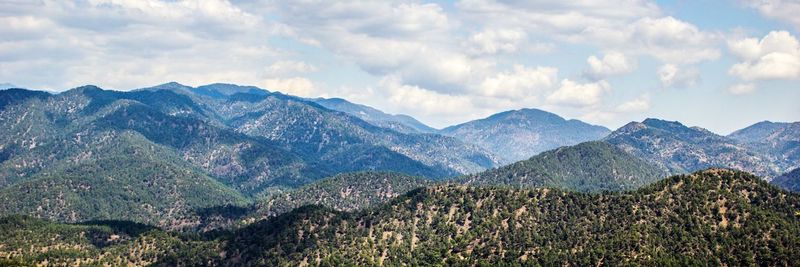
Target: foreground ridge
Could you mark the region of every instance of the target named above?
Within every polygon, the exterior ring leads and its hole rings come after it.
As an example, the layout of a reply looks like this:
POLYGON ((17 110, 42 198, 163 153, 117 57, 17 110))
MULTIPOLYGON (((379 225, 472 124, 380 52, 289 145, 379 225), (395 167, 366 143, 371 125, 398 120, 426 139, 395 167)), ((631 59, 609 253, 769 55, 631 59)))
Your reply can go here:
MULTIPOLYGON (((433 264, 461 265, 510 263, 586 265, 603 264, 689 264, 742 265, 758 263, 768 265, 788 265, 800 256, 795 247, 800 244, 800 222, 795 214, 800 208, 800 196, 771 186, 757 177, 743 172, 720 169, 710 169, 687 175, 672 176, 633 192, 589 194, 542 188, 538 189, 481 188, 459 185, 438 185, 413 191, 381 206, 351 213, 339 212, 321 206, 305 206, 269 220, 262 221, 236 231, 203 238, 181 238, 155 230, 126 241, 103 246, 94 245, 87 239, 92 236, 60 232, 58 238, 47 231, 30 231, 47 223, 19 223, 4 221, 0 226, 11 231, 3 231, 2 256, 16 261, 34 263, 44 258, 37 248, 54 248, 48 255, 51 262, 73 262, 79 259, 100 262, 117 257, 133 262, 126 250, 146 239, 152 260, 135 263, 185 264, 210 263, 221 265, 291 265, 314 264, 331 265, 354 264, 360 265, 433 264), (41 238, 23 237, 22 233, 36 232, 41 238)), ((86 232, 89 226, 66 226, 52 225, 44 229, 74 227, 74 231, 86 232)))

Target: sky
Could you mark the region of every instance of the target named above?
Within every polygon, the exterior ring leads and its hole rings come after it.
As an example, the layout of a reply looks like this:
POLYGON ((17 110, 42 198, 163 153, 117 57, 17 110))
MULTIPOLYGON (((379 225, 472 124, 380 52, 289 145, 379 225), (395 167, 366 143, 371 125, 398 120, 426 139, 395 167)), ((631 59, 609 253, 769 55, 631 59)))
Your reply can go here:
POLYGON ((130 90, 173 81, 192 86, 221 82, 249 85, 305 97, 340 97, 392 113, 408 114, 438 129, 511 109, 536 108, 614 129, 627 123, 651 117, 672 120, 726 134, 759 121, 800 121, 800 2, 795 0, 705 1, 596 0, 592 1, 535 0, 390 1, 226 0, 169 1, 165 0, 0 0, 0 82, 33 89, 61 91, 88 84, 116 90, 130 90))

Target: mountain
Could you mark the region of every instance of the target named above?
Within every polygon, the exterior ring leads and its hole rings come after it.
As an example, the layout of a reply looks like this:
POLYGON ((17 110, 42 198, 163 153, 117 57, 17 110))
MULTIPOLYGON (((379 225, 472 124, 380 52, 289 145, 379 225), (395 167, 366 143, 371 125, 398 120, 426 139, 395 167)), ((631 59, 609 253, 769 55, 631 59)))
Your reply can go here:
POLYGON ((125 92, 108 91, 92 86, 85 86, 43 99, 29 99, 8 107, 0 112, 0 188, 25 179, 41 171, 63 164, 78 164, 81 160, 96 159, 108 156, 114 156, 95 151, 96 147, 107 140, 129 132, 141 134, 150 145, 158 145, 178 155, 182 160, 202 170, 221 182, 249 195, 254 194, 269 186, 288 186, 304 184, 327 175, 324 168, 317 167, 316 162, 306 162, 300 156, 262 139, 248 136, 213 122, 210 118, 211 111, 206 110, 187 96, 164 90, 125 92))
POLYGON ((257 209, 256 213, 264 217, 271 217, 285 213, 304 205, 319 205, 342 211, 352 211, 368 207, 385 202, 420 187, 424 187, 432 184, 431 180, 396 173, 376 172, 360 172, 358 173, 347 173, 324 179, 294 190, 269 195, 257 201, 257 209))
POLYGON ((788 123, 780 123, 764 121, 731 133, 728 137, 737 141, 749 149, 763 153, 770 156, 782 169, 787 170, 800 167, 800 122, 788 123))
POLYGON ((351 265, 557 265, 637 265, 660 266, 689 265, 791 265, 800 255, 800 222, 796 214, 800 206, 800 195, 783 191, 768 184, 758 177, 742 172, 719 169, 711 169, 687 175, 673 176, 635 191, 618 193, 588 194, 541 188, 535 189, 487 188, 454 185, 439 185, 412 191, 386 204, 357 212, 341 212, 318 206, 305 206, 283 215, 231 232, 201 237, 179 236, 148 229, 141 225, 110 222, 72 225, 54 224, 24 217, 0 218, 0 252, 7 257, 6 262, 33 264, 45 261, 66 264, 81 262, 122 262, 140 265, 151 263, 162 265, 290 266, 311 264, 328 266, 351 265))
POLYGON ((106 140, 95 145, 87 154, 94 153, 102 156, 58 164, 25 180, 0 189, 0 214, 23 214, 65 222, 76 222, 92 220, 128 220, 156 225, 169 229, 181 229, 190 228, 199 223, 195 211, 202 208, 227 205, 244 205, 245 197, 185 163, 175 154, 163 147, 150 143, 142 135, 127 132, 117 135, 108 135, 106 140))
POLYGON ((480 148, 449 137, 432 134, 404 133, 376 126, 343 112, 335 111, 297 97, 270 92, 253 87, 224 84, 215 84, 194 88, 174 82, 131 92, 108 91, 94 86, 84 86, 56 95, 24 90, 3 90, 0 99, 6 99, 0 116, 0 171, 0 187, 31 175, 59 161, 78 155, 90 146, 80 141, 94 138, 97 133, 131 131, 141 133, 151 142, 169 147, 189 162, 223 183, 247 195, 254 195, 271 187, 297 187, 336 173, 368 170, 391 171, 432 178, 439 178, 480 171, 498 165, 496 157, 480 148), (57 145, 71 147, 66 151, 59 151, 57 145))
POLYGON ((617 191, 635 189, 665 177, 666 173, 647 162, 631 155, 607 143, 596 141, 571 146, 563 147, 541 153, 529 159, 480 173, 457 178, 458 182, 470 185, 502 185, 514 187, 545 187, 584 192, 617 191))
POLYGON ((796 192, 800 192, 800 168, 798 168, 793 170, 774 178, 770 183, 778 187, 791 191, 796 192))
POLYGON ((603 127, 592 125, 576 120, 566 120, 555 114, 536 109, 522 109, 499 113, 486 118, 448 127, 440 131, 441 134, 455 137, 466 142, 474 143, 502 157, 506 163, 527 159, 541 152, 564 146, 573 145, 588 141, 598 140, 606 136, 611 131, 603 127))
POLYGON ((19 87, 10 83, 0 83, 0 90, 15 88, 17 88, 19 87))
MULTIPOLYGON (((77 224, 60 224, 26 216, 7 216, 0 220, 0 266, 32 266, 38 263, 60 266, 92 265, 101 266, 147 266, 169 258, 188 257, 184 254, 194 254, 203 257, 211 257, 214 255, 203 255, 199 253, 214 251, 214 243, 194 241, 188 236, 177 233, 167 233, 151 226, 123 221, 94 221, 77 224)), ((203 262, 185 262, 190 266, 199 266, 203 262)))
POLYGON ((24 89, 15 88, 0 90, 0 110, 3 110, 6 106, 18 103, 23 102, 31 98, 36 98, 40 100, 46 99, 51 96, 49 93, 45 92, 28 90, 24 89))
POLYGON ((356 104, 340 98, 315 98, 310 100, 326 108, 343 112, 353 115, 361 119, 379 126, 396 130, 401 132, 410 133, 436 133, 437 130, 426 125, 409 116, 400 114, 396 115, 387 114, 374 108, 364 105, 356 104))
POLYGON ((398 173, 366 171, 368 172, 345 173, 319 180, 299 188, 267 193, 252 204, 245 207, 221 207, 213 209, 206 209, 201 215, 201 221, 199 228, 204 232, 212 230, 236 228, 247 225, 255 221, 271 218, 284 214, 305 205, 317 205, 327 207, 339 211, 353 211, 373 206, 387 202, 414 189, 431 185, 434 183, 426 178, 410 176, 398 173))
POLYGON ((499 165, 498 161, 494 155, 477 146, 465 143, 454 138, 433 134, 405 133, 377 126, 349 114, 328 109, 300 98, 274 93, 253 101, 234 99, 223 101, 210 102, 209 108, 219 114, 223 121, 238 132, 251 136, 266 138, 288 150, 317 159, 337 169, 336 172, 347 172, 365 170, 396 171, 414 175, 438 178, 476 172, 499 165), (420 169, 396 169, 415 166, 414 162, 421 163, 420 169), (386 160, 374 160, 373 157, 386 160))
POLYGON ((691 128, 676 122, 649 118, 641 122, 632 122, 616 130, 603 140, 620 148, 633 155, 646 160, 667 172, 674 173, 685 173, 708 168, 718 167, 738 169, 754 173, 767 179, 771 179, 780 172, 779 166, 772 162, 764 155, 751 151, 740 145, 736 141, 697 127, 691 128))

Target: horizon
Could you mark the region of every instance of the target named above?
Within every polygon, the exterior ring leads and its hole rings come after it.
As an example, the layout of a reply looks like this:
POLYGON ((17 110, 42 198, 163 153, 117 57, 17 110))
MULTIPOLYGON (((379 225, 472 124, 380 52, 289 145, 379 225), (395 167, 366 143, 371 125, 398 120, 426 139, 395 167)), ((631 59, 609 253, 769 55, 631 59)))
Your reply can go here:
POLYGON ((612 129, 651 117, 700 126, 722 135, 761 121, 800 121, 800 107, 795 103, 800 97, 800 43, 797 39, 800 22, 793 17, 800 5, 779 1, 605 1, 588 4, 572 4, 558 1, 543 5, 518 2, 468 0, 454 1, 326 2, 264 1, 102 1, 26 2, 0 3, 0 31, 5 37, 0 43, 0 80, 22 87, 50 91, 61 91, 88 83, 123 91, 145 87, 167 80, 194 86, 219 82, 246 84, 302 97, 342 98, 393 114, 406 114, 436 128, 482 118, 507 110, 536 108, 612 129))

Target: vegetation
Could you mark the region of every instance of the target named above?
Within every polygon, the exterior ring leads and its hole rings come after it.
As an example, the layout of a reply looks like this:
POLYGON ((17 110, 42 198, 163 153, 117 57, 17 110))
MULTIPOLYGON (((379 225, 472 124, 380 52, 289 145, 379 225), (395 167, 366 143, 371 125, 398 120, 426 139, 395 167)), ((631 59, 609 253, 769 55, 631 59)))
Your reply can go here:
POLYGON ((796 214, 800 207, 800 196, 777 189, 755 176, 737 171, 712 169, 688 175, 674 176, 635 191, 597 194, 588 194, 549 189, 520 189, 439 185, 412 191, 385 204, 354 212, 341 212, 319 206, 305 206, 290 212, 229 233, 217 233, 203 237, 169 234, 154 230, 148 231, 136 230, 119 234, 118 242, 93 244, 91 231, 114 232, 102 225, 56 225, 26 218, 12 217, 0 222, 0 245, 0 254, 10 262, 36 263, 49 262, 98 262, 109 259, 124 259, 130 263, 165 265, 196 265, 200 264, 289 266, 312 264, 327 266, 352 265, 600 265, 792 265, 800 255, 800 221, 796 214), (56 248, 72 248, 66 251, 56 248))
POLYGON ((796 192, 800 192, 800 168, 798 168, 777 177, 770 181, 770 183, 778 187, 791 191, 796 192))
POLYGON ((240 230, 227 239, 225 264, 292 265, 306 263, 328 265, 358 264, 363 265, 495 265, 517 263, 528 265, 702 265, 791 265, 800 255, 800 222, 795 214, 800 208, 800 196, 776 189, 754 176, 742 172, 714 169, 689 175, 675 176, 631 193, 585 194, 546 189, 518 190, 499 188, 483 188, 449 185, 415 191, 384 206, 355 213, 343 213, 312 206, 240 230))
POLYGON ((0 190, 0 214, 25 214, 57 221, 70 222, 93 220, 128 220, 156 225, 170 229, 180 229, 191 228, 198 223, 193 211, 206 207, 226 205, 242 205, 246 203, 245 198, 238 193, 177 159, 167 150, 148 144, 139 134, 119 134, 103 147, 98 146, 94 152, 106 156, 63 165, 41 173, 27 180, 0 190))
POLYGON ((667 175, 664 172, 648 163, 625 152, 607 143, 594 141, 583 143, 573 146, 560 148, 542 153, 529 159, 473 175, 462 176, 455 180, 461 183, 480 185, 502 185, 514 187, 546 187, 585 192, 615 191, 635 189, 655 181, 667 175))
POLYGON ((340 174, 333 177, 322 179, 308 185, 296 189, 280 190, 266 193, 253 204, 245 207, 227 206, 205 209, 200 212, 201 224, 198 228, 204 231, 237 228, 258 221, 278 216, 305 205, 317 205, 340 211, 353 211, 378 205, 389 201, 414 189, 431 185, 431 181, 425 178, 387 172, 370 172, 364 172, 340 174))

